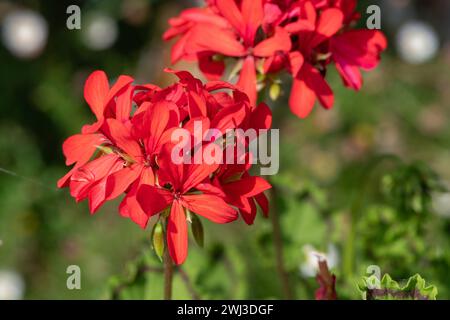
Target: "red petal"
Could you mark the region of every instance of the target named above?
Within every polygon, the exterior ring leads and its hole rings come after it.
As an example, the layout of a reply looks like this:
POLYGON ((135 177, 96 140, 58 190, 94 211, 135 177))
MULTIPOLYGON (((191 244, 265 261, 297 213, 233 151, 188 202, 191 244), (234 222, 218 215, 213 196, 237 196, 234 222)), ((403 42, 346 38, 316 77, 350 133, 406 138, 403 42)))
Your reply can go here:
POLYGON ((146 145, 146 149, 147 153, 151 154, 159 151, 164 134, 167 128, 178 126, 179 122, 179 117, 176 111, 178 107, 174 103, 166 101, 156 102, 149 110, 148 113, 149 114, 144 116, 148 119, 147 125, 149 126, 146 129, 144 125, 144 130, 148 130, 148 139, 146 145))
POLYGON ((185 214, 184 209, 178 201, 173 202, 170 214, 168 218, 167 233, 167 240, 169 252, 175 264, 179 265, 183 263, 187 257, 188 247, 188 235, 186 218, 185 214))
POLYGON ((305 19, 309 21, 315 25, 317 20, 317 11, 314 5, 311 1, 307 1, 300 4, 300 16, 298 16, 302 19, 305 19))
POLYGON ((315 26, 312 22, 308 20, 302 19, 303 20, 299 20, 292 23, 287 24, 284 28, 287 32, 292 33, 297 33, 303 31, 311 31, 315 30, 315 26))
MULTIPOLYGON (((89 198, 88 196, 89 204, 89 208, 92 215, 103 205, 106 200, 107 177, 107 176, 93 184, 89 191, 89 198)), ((121 161, 117 161, 107 174, 111 174, 121 169, 122 165, 121 161)))
POLYGON ((97 119, 103 119, 103 114, 106 104, 109 88, 108 80, 106 74, 102 71, 95 71, 87 78, 84 89, 84 96, 86 101, 91 108, 92 112, 96 115, 97 119))
POLYGON ((275 30, 275 34, 271 37, 259 43, 254 49, 254 55, 260 57, 269 57, 275 55, 278 51, 287 52, 291 50, 291 42, 289 34, 281 27, 277 27, 275 30))
POLYGON ((159 168, 158 173, 159 184, 164 185, 168 183, 172 185, 175 190, 180 190, 184 181, 184 164, 175 164, 172 160, 172 155, 173 145, 167 143, 162 149, 158 159, 159 168))
POLYGON ((97 132, 102 126, 104 122, 104 120, 103 118, 92 124, 88 124, 83 126, 81 131, 83 135, 84 134, 92 134, 97 132))
POLYGON ((242 69, 240 73, 240 77, 237 86, 241 88, 247 94, 249 99, 252 106, 256 105, 257 99, 257 83, 255 66, 255 62, 253 56, 248 56, 244 61, 242 69))
POLYGON ((225 27, 223 28, 229 27, 228 21, 221 17, 215 13, 208 9, 202 8, 191 8, 183 11, 180 16, 184 19, 187 20, 199 23, 207 23, 216 25, 220 27, 225 27))
POLYGON ((313 90, 307 86, 304 80, 300 80, 299 78, 295 78, 292 85, 291 94, 289 100, 289 105, 292 112, 300 118, 305 118, 309 115, 313 108, 316 100, 316 96, 313 90))
POLYGON ((244 40, 248 46, 253 46, 256 33, 259 27, 262 23, 264 17, 264 13, 263 9, 262 0, 242 0, 242 14, 245 25, 245 31, 244 40))
POLYGON ((370 70, 376 67, 380 60, 380 53, 386 49, 387 45, 387 41, 384 35, 380 31, 374 30, 353 30, 342 34, 332 38, 331 43, 332 58, 338 63, 361 67, 366 70, 370 70))
POLYGON ((63 188, 68 186, 69 184, 70 179, 72 175, 80 166, 75 165, 70 171, 65 174, 67 175, 65 175, 57 181, 57 187, 59 188, 63 188))
POLYGON ((349 23, 354 19, 356 12, 357 0, 340 0, 335 3, 335 7, 339 7, 342 11, 345 17, 345 23, 349 23))
POLYGON ((111 175, 107 177, 106 192, 107 195, 106 200, 111 200, 117 197, 126 191, 130 185, 136 181, 139 177, 142 171, 143 167, 142 165, 132 165, 134 166, 124 168, 118 171, 111 175))
POLYGON ((332 91, 328 84, 318 70, 308 63, 305 63, 302 69, 294 81, 289 102, 292 112, 301 118, 306 118, 312 110, 317 97, 323 106, 328 109, 332 108, 334 101, 334 96, 332 91))
POLYGON ((311 42, 310 46, 314 48, 328 38, 329 38, 338 32, 342 26, 344 17, 342 11, 338 9, 334 8, 330 8, 325 10, 321 13, 316 29, 316 34, 311 42))
POLYGON ((220 90, 224 89, 237 90, 236 86, 233 85, 227 82, 221 81, 211 81, 205 84, 205 90, 207 90, 209 92, 220 90))
POLYGON ((219 130, 225 134, 228 129, 233 129, 241 125, 249 111, 244 105, 240 104, 235 104, 235 105, 225 108, 218 112, 215 116, 211 123, 210 127, 219 130))
POLYGON ((100 146, 107 141, 106 137, 101 134, 78 134, 72 136, 65 140, 63 144, 63 152, 66 158, 66 165, 70 165, 77 162, 81 165, 85 164, 91 157, 96 150, 98 146, 100 146))
POLYGON ((207 165, 209 164, 191 164, 186 166, 186 170, 185 175, 187 177, 184 182, 182 188, 182 193, 188 192, 190 189, 195 188, 198 184, 202 182, 211 174, 216 171, 219 165, 217 164, 207 165))
POLYGON ((334 101, 334 96, 332 91, 328 84, 321 74, 317 69, 307 63, 305 66, 306 75, 306 79, 308 86, 314 90, 316 95, 324 108, 328 109, 332 108, 334 101))
POLYGON ((119 206, 119 211, 122 216, 129 218, 143 229, 145 229, 147 226, 149 218, 142 209, 136 199, 136 194, 137 186, 136 186, 127 194, 119 206))
POLYGON ((110 90, 108 94, 106 104, 119 94, 129 85, 135 80, 129 76, 125 75, 121 75, 117 80, 110 90))
POLYGON ((260 207, 264 216, 267 217, 268 217, 269 211, 269 203, 267 198, 265 194, 263 193, 259 194, 254 197, 256 201, 260 207))
POLYGON ((272 119, 272 112, 270 108, 264 103, 260 103, 253 111, 251 115, 250 122, 250 128, 257 130, 271 129, 272 119))
POLYGON ((93 184, 107 176, 112 170, 116 171, 122 167, 123 167, 122 162, 117 155, 113 154, 109 154, 100 157, 88 163, 74 171, 71 177, 70 185, 70 189, 71 195, 77 199, 77 201, 84 199, 89 191, 93 184))
POLYGON ((283 13, 278 5, 274 3, 267 3, 267 1, 264 5, 264 26, 267 25, 272 25, 274 24, 282 17, 283 13))
POLYGON ((147 215, 152 216, 161 212, 170 205, 173 199, 172 193, 164 189, 150 185, 144 184, 138 190, 137 195, 137 199, 142 208, 147 215))
POLYGON ((213 55, 211 54, 200 54, 198 60, 198 64, 199 68, 208 80, 212 81, 215 80, 220 80, 225 70, 225 65, 224 61, 214 61, 213 59, 213 55))
MULTIPOLYGON (((183 129, 187 130, 193 137, 193 139, 197 137, 197 135, 200 139, 200 136, 203 137, 205 136, 207 130, 210 129, 210 119, 205 116, 203 117, 192 117, 184 124, 183 129), (196 126, 199 127, 201 126, 202 132, 196 132, 196 126)), ((201 141, 194 141, 197 143, 203 142, 201 141)))
POLYGON ((149 139, 152 141, 147 141, 147 152, 153 153, 166 129, 172 127, 178 127, 179 121, 179 111, 177 106, 173 102, 165 101, 160 101, 153 104, 149 102, 145 102, 139 107, 138 112, 132 117, 132 135, 138 139, 149 139))
POLYGON ((88 199, 89 209, 91 214, 95 214, 100 207, 104 204, 106 195, 106 179, 104 178, 93 185, 88 195, 88 199))
POLYGON ((245 25, 243 17, 239 9, 236 4, 235 0, 216 0, 216 6, 220 13, 236 30, 238 32, 244 37, 245 31, 245 25))
POLYGON ((131 114, 132 106, 132 97, 134 90, 133 86, 129 86, 126 90, 125 92, 118 96, 116 104, 116 119, 123 122, 129 120, 131 114))
POLYGON ((241 209, 239 210, 241 214, 242 217, 247 225, 251 225, 253 224, 256 217, 257 209, 255 204, 253 200, 252 199, 248 199, 248 204, 249 210, 245 210, 241 209))
POLYGON ((302 67, 304 63, 304 58, 302 54, 298 51, 294 51, 289 53, 289 65, 291 74, 295 77, 297 76, 302 67))
POLYGON ((205 99, 201 97, 195 92, 194 93, 193 91, 188 93, 188 102, 189 114, 190 118, 205 117, 207 116, 207 107, 205 99))
POLYGON ((199 25, 192 29, 188 40, 189 46, 186 50, 191 54, 196 54, 202 51, 206 51, 218 53, 225 55, 225 56, 238 57, 245 55, 246 51, 243 45, 236 39, 236 35, 230 30, 224 29, 209 25, 199 25))
POLYGON ((155 175, 152 168, 148 167, 145 167, 142 172, 140 182, 140 184, 144 184, 153 185, 155 184, 155 175))
POLYGON ((247 197, 247 198, 255 196, 271 188, 271 185, 264 179, 260 177, 250 176, 241 179, 237 181, 226 184, 226 190, 233 193, 235 195, 241 197, 247 197))
POLYGON ((134 222, 139 225, 143 229, 145 229, 148 223, 149 217, 142 209, 136 199, 136 195, 138 187, 138 183, 135 183, 128 194, 124 197, 123 201, 119 204, 119 211, 122 216, 130 218, 134 222))
POLYGON ((202 216, 216 223, 222 224, 231 222, 237 219, 237 212, 231 207, 223 200, 217 196, 205 194, 199 195, 185 195, 182 197, 183 203, 187 208, 193 212, 202 216))
POLYGON ((119 207, 120 214, 125 217, 129 217, 133 221, 143 228, 145 228, 148 222, 149 217, 144 211, 137 200, 137 192, 140 186, 144 184, 154 185, 155 182, 153 170, 150 168, 144 168, 142 172, 140 181, 134 183, 130 190, 122 202, 119 207))
POLYGON ((186 52, 186 46, 190 37, 190 33, 191 32, 187 33, 183 36, 172 46, 171 53, 171 62, 173 65, 175 64, 182 59, 186 52))
POLYGON ((358 67, 347 64, 345 61, 341 61, 343 62, 336 62, 336 67, 344 82, 345 86, 346 86, 355 90, 360 90, 362 86, 363 82, 363 79, 358 67))
POLYGON ((214 184, 208 183, 201 183, 196 186, 196 189, 204 193, 209 194, 215 195, 222 198, 225 198, 226 195, 225 194, 221 188, 213 185, 214 184))
POLYGON ((142 151, 140 146, 138 142, 132 138, 131 133, 131 129, 121 122, 115 119, 111 118, 107 120, 107 125, 112 138, 114 140, 114 144, 124 151, 124 152, 130 156, 136 161, 141 161, 143 157, 142 151))
MULTIPOLYGON (((162 39, 165 41, 171 40, 173 38, 177 36, 185 34, 188 30, 189 28, 187 24, 183 25, 179 26, 181 27, 174 27, 170 28, 163 33, 162 39)), ((172 18, 170 19, 169 20, 169 24, 170 23, 176 19, 177 18, 172 18)))

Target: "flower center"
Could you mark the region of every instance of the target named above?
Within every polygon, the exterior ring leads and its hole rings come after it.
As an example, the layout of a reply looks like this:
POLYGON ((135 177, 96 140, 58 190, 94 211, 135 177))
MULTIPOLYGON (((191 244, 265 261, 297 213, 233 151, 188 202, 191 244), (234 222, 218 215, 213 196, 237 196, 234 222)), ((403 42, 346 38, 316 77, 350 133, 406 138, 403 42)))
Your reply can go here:
POLYGON ((145 166, 155 168, 155 170, 158 166, 157 165, 156 158, 156 154, 146 154, 145 157, 144 162, 145 166))
POLYGON ((174 198, 175 200, 179 200, 180 199, 182 195, 181 192, 175 192, 174 194, 174 198))

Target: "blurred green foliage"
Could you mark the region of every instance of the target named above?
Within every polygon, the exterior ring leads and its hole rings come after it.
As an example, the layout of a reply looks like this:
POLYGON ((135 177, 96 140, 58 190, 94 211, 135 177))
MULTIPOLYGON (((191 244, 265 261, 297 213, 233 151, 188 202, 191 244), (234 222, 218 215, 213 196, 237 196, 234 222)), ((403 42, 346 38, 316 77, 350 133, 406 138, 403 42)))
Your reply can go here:
MULTIPOLYGON (((330 70, 328 75, 336 96, 336 107, 330 111, 322 110, 318 105, 308 120, 299 120, 290 114, 287 104, 289 81, 283 81, 281 97, 274 103, 275 127, 280 128, 280 173, 270 179, 280 191, 276 199, 272 198, 280 214, 286 267, 297 299, 312 299, 317 285, 314 279, 301 274, 300 267, 306 260, 303 248, 308 244, 324 252, 331 243, 338 249, 339 261, 332 270, 337 276, 338 298, 359 299, 357 283, 371 265, 376 265, 395 279, 406 279, 417 272, 439 289, 439 299, 450 299, 450 282, 448 276, 450 265, 449 217, 433 208, 434 198, 446 192, 444 182, 450 180, 449 74, 448 58, 442 53, 434 62, 419 66, 408 65, 399 60, 391 49, 377 70, 365 76, 366 84, 359 93, 344 89, 336 72, 330 70)), ((50 26, 49 42, 42 56, 32 60, 19 60, 0 45, 0 87, 2 91, 0 121, 0 269, 14 270, 24 277, 26 285, 25 298, 76 299, 80 298, 161 299, 163 290, 162 265, 151 249, 151 225, 145 230, 120 217, 117 211, 118 201, 105 205, 96 216, 89 216, 86 203, 76 204, 66 190, 56 190, 56 181, 67 171, 60 147, 65 138, 78 132, 83 124, 92 122, 93 118, 82 98, 83 81, 94 69, 103 69, 113 78, 121 74, 131 74, 142 82, 153 82, 164 86, 168 77, 160 71, 169 64, 169 45, 160 40, 168 18, 178 13, 189 2, 163 1, 132 1, 144 4, 146 16, 138 21, 131 19, 122 1, 79 1, 83 12, 103 11, 117 20, 120 35, 113 47, 103 51, 91 51, 81 42, 82 31, 69 31, 65 28, 66 10, 71 1, 33 1, 19 3, 43 14, 50 26), (82 269, 82 290, 66 289, 66 268, 74 263, 82 269)), ((270 299, 283 297, 276 269, 270 222, 259 216, 251 228, 240 221, 230 225, 215 225, 204 220, 204 249, 191 240, 188 260, 174 276, 174 298, 253 299, 270 299)), ((194 69, 193 65, 184 64, 176 67, 194 69)))

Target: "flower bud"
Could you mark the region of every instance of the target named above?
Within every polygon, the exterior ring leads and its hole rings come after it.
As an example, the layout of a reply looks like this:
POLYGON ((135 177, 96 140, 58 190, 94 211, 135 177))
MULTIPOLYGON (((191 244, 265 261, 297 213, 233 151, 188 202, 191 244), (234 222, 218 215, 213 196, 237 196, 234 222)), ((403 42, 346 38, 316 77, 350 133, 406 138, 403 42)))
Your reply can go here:
POLYGON ((159 221, 154 225, 152 233, 152 244, 156 254, 161 261, 162 261, 163 256, 164 252, 164 245, 165 247, 164 240, 164 230, 161 221, 159 221))

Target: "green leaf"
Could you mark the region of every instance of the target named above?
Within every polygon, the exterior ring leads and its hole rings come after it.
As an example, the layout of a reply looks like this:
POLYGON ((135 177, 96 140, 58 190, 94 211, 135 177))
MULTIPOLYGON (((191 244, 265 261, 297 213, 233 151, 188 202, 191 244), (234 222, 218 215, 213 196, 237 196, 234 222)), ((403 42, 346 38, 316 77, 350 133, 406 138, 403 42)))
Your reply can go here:
POLYGON ((163 257, 164 251, 164 230, 161 221, 158 221, 154 226, 152 233, 152 244, 156 254, 160 260, 161 262, 163 257))
POLYGON ((203 247, 204 245, 204 233, 202 224, 200 220, 195 214, 191 214, 191 218, 192 222, 191 226, 193 235, 196 242, 200 247, 203 247))
POLYGON ((426 285, 426 281, 418 274, 411 277, 406 281, 406 285, 403 286, 394 280, 387 274, 385 274, 381 281, 374 275, 368 277, 364 277, 358 287, 364 300, 435 300, 438 293, 438 291, 436 287, 432 285, 426 285))

